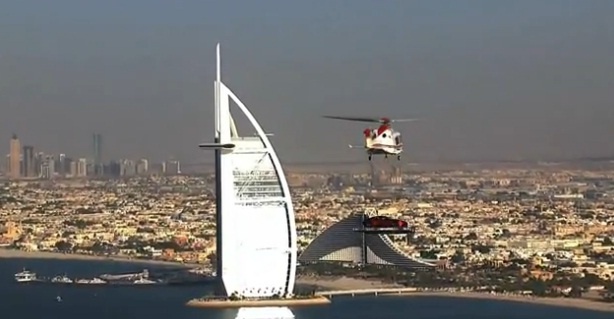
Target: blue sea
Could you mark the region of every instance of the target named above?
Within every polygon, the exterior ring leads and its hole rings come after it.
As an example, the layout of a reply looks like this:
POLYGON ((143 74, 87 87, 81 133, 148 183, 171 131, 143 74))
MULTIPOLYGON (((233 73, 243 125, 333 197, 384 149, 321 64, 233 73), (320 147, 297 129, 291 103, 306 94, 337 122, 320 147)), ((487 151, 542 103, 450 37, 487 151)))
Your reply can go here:
MULTIPOLYGON (((205 286, 111 286, 80 286, 41 284, 20 284, 13 281, 13 274, 20 271, 25 267, 43 276, 67 275, 71 277, 89 278, 105 273, 139 272, 146 268, 152 269, 152 265, 132 264, 112 262, 18 259, 0 259, 0 313, 3 318, 36 319, 54 318, 71 319, 120 319, 125 318, 136 319, 140 318, 155 319, 234 319, 237 315, 237 310, 218 310, 189 308, 184 305, 187 300, 207 294, 212 287, 205 286), (57 296, 61 297, 62 301, 58 303, 57 296)), ((600 312, 510 302, 432 297, 366 297, 336 297, 331 305, 315 307, 291 309, 297 319, 440 319, 447 318, 470 319, 490 318, 503 319, 614 319, 613 314, 600 312)))

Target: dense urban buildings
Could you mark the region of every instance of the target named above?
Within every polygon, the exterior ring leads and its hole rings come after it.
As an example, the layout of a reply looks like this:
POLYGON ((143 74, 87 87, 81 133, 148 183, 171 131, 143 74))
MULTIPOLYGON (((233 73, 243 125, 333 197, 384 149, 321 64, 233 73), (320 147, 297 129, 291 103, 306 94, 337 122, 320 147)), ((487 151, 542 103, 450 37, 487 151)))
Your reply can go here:
POLYGON ((14 180, 19 179, 29 180, 35 179, 99 177, 124 177, 153 174, 172 175, 181 174, 181 163, 177 160, 169 160, 151 164, 149 159, 117 159, 104 162, 102 155, 102 134, 93 134, 93 152, 91 157, 74 158, 64 154, 49 154, 42 152, 35 152, 34 146, 26 145, 22 147, 17 135, 13 135, 11 139, 4 169, 0 169, 0 178, 4 172, 4 176, 14 180))
MULTIPOLYGON (((296 216, 298 254, 306 263, 340 261, 344 266, 335 273, 350 273, 357 262, 392 264, 402 255, 420 261, 436 261, 431 275, 408 277, 407 282, 414 285, 435 284, 473 285, 486 284, 504 291, 525 288, 524 281, 540 291, 569 291, 574 283, 595 289, 614 285, 614 162, 605 162, 477 164, 431 168, 423 165, 369 168, 370 163, 364 163, 362 173, 339 169, 338 173, 323 173, 316 169, 286 170, 286 177, 291 190, 296 216), (331 235, 335 235, 335 225, 361 212, 374 209, 381 215, 406 220, 415 230, 412 234, 391 235, 375 244, 385 242, 390 259, 358 258, 357 245, 345 245, 356 240, 357 236, 330 249, 331 235), (316 237, 325 238, 324 245, 316 244, 316 237), (316 249, 312 255, 307 249, 313 242, 316 249)), ((0 245, 17 249, 39 251, 59 251, 83 254, 98 254, 197 263, 206 268, 215 268, 216 226, 213 174, 192 175, 181 172, 178 161, 151 164, 147 161, 109 161, 104 176, 96 176, 92 171, 93 160, 85 158, 73 160, 65 155, 52 156, 13 146, 9 151, 20 149, 20 178, 15 179, 8 173, 0 190, 0 245), (34 163, 35 178, 27 178, 30 162, 34 163), (71 171, 83 178, 71 178, 71 171)), ((6 172, 11 172, 11 157, 9 153, 6 172)), ((385 276, 404 276, 400 273, 385 276)))
MULTIPOLYGON (((288 173, 296 211, 299 250, 303 251, 320 234, 333 225, 359 211, 376 208, 380 214, 401 218, 411 223, 416 229, 414 235, 392 239, 399 249, 412 256, 428 259, 462 260, 467 263, 506 263, 516 259, 539 259, 542 264, 565 266, 598 273, 605 278, 614 278, 614 262, 614 248, 612 241, 614 234, 614 166, 608 170, 586 170, 545 167, 541 169, 458 170, 404 173, 404 184, 399 186, 384 186, 375 189, 369 186, 369 174, 341 175, 346 184, 339 186, 330 182, 330 174, 316 173, 288 173), (475 250, 480 245, 489 249, 475 250)), ((159 176, 153 175, 123 179, 62 179, 10 182, 3 187, 0 196, 3 205, 1 221, 12 225, 4 240, 7 245, 16 240, 29 249, 53 249, 60 240, 85 249, 97 243, 106 243, 122 254, 147 255, 151 257, 206 262, 205 256, 215 250, 215 204, 213 198, 214 180, 212 175, 196 176, 159 176), (129 248, 135 241, 141 241, 148 249, 129 248)))

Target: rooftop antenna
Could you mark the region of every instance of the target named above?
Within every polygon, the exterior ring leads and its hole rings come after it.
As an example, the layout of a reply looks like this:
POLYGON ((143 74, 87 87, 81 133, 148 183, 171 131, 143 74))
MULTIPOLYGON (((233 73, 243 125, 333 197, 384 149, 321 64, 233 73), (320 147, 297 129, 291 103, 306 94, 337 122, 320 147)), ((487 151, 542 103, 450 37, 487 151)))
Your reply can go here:
MULTIPOLYGON (((232 143, 220 144, 221 133, 222 113, 220 109, 221 107, 221 92, 222 88, 221 77, 221 64, 220 43, 217 43, 216 48, 216 79, 214 87, 215 109, 215 139, 214 143, 203 143, 199 144, 199 148, 210 149, 232 149, 236 146, 232 143)), ((227 116, 230 114, 226 114, 227 116)))
POLYGON ((221 80, 221 62, 220 47, 220 43, 217 43, 216 48, 216 79, 219 83, 221 80))
POLYGON ((220 47, 220 43, 216 43, 216 78, 214 91, 215 93, 215 125, 216 129, 215 135, 216 139, 219 139, 220 131, 220 116, 219 112, 220 104, 220 94, 221 72, 221 60, 220 47))

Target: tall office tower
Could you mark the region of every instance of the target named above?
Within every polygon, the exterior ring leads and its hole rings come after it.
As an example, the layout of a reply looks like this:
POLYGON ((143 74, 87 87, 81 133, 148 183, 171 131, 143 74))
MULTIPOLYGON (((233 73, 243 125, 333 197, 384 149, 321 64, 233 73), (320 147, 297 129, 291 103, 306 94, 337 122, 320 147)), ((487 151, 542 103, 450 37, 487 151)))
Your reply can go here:
POLYGON ((161 163, 153 163, 149 166, 148 164, 148 173, 150 173, 156 175, 160 175, 164 173, 165 171, 165 163, 163 162, 161 163))
POLYGON ((66 175, 67 174, 74 175, 71 170, 71 166, 74 161, 72 158, 68 157, 65 158, 65 159, 63 168, 66 175))
POLYGON ((119 175, 122 176, 132 176, 136 174, 136 166, 133 160, 121 160, 119 164, 120 164, 120 171, 119 175))
POLYGON ((85 158, 81 158, 78 160, 77 169, 77 176, 82 177, 88 176, 87 175, 87 161, 85 158))
POLYGON ((23 176, 26 177, 36 177, 35 163, 34 150, 33 146, 27 146, 27 145, 23 147, 23 176))
POLYGON ((41 165, 41 172, 40 177, 45 179, 49 179, 51 175, 49 169, 48 164, 47 162, 43 162, 41 165))
POLYGON ((114 161, 116 160, 109 162, 109 164, 105 170, 104 169, 104 174, 108 176, 116 177, 120 176, 121 169, 121 165, 119 161, 114 161))
POLYGON ((20 142, 16 134, 13 134, 12 138, 10 142, 10 164, 9 177, 16 179, 21 177, 20 173, 21 167, 20 163, 21 157, 21 149, 20 142))
POLYGON ((137 162, 136 167, 136 174, 141 175, 147 174, 149 170, 149 163, 147 159, 141 159, 137 162))
POLYGON ((176 161, 176 168, 177 174, 182 174, 181 168, 180 161, 176 161))
POLYGON ((40 152, 36 154, 34 160, 34 177, 40 177, 42 173, 42 166, 44 159, 44 153, 42 152, 40 152))
POLYGON ((47 176, 44 178, 49 178, 49 179, 54 177, 56 173, 55 166, 56 168, 56 161, 54 157, 52 156, 48 156, 48 157, 46 160, 48 168, 47 176))
POLYGON ((102 138, 101 134, 97 133, 93 133, 93 144, 94 166, 94 171, 95 175, 103 175, 102 153, 102 138))
POLYGON ((65 167, 66 163, 66 156, 65 154, 61 154, 60 153, 59 158, 55 165, 55 170, 59 175, 64 176, 66 173, 65 167))
POLYGON ((69 164, 69 173, 70 177, 77 177, 77 162, 71 160, 69 164))
POLYGON ((95 174, 95 168, 93 162, 88 161, 86 165, 86 176, 94 176, 95 174))
POLYGON ((390 184, 399 185, 403 184, 403 173, 400 167, 396 166, 393 163, 393 167, 392 169, 393 171, 390 177, 390 181, 389 182, 390 184))
POLYGON ((180 166, 180 162, 178 161, 173 160, 165 162, 164 168, 165 166, 165 171, 164 173, 168 175, 176 175, 181 174, 180 166))
POLYGON ((55 161, 53 157, 51 156, 45 156, 42 161, 41 166, 41 170, 40 177, 44 179, 52 179, 55 173, 55 161))

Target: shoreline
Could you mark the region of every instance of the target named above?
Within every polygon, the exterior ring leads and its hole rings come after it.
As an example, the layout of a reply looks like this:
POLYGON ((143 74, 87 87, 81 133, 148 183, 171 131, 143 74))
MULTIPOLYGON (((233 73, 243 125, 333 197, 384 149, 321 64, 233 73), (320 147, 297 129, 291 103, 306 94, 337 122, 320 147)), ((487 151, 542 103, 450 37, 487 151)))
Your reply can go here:
POLYGON ((382 294, 381 296, 423 297, 463 298, 472 299, 491 300, 507 302, 514 302, 530 304, 579 309, 604 312, 614 312, 614 303, 610 303, 587 299, 580 298, 548 297, 543 297, 527 296, 504 294, 494 294, 478 292, 407 292, 399 294, 382 294))
MULTIPOLYGON (((485 292, 458 292, 436 291, 418 291, 414 292, 390 293, 378 294, 378 297, 432 297, 455 298, 463 298, 526 303, 540 305, 579 309, 604 312, 614 312, 614 303, 604 302, 585 298, 543 297, 527 296, 507 294, 493 294, 485 292)), ((308 285, 317 287, 317 292, 324 292, 334 290, 378 289, 379 288, 399 288, 400 286, 375 280, 345 277, 331 277, 301 276, 296 279, 296 284, 308 285)), ((360 296, 373 296, 373 294, 366 294, 360 296)))
MULTIPOLYGON (((459 292, 437 291, 418 291, 414 292, 391 293, 379 294, 380 297, 432 297, 477 299, 510 302, 516 302, 540 305, 614 313, 614 304, 585 298, 541 297, 506 294, 493 294, 485 292, 459 292)), ((189 268, 203 267, 201 265, 157 260, 135 259, 114 256, 110 257, 80 254, 67 254, 58 252, 36 251, 28 251, 0 248, 0 259, 42 259, 65 260, 96 261, 114 262, 189 268)), ((330 290, 344 290, 390 288, 397 288, 401 286, 381 281, 347 277, 343 276, 335 277, 297 276, 295 284, 313 286, 317 287, 318 292, 324 292, 330 290)), ((281 303, 285 306, 317 305, 328 304, 333 302, 324 296, 325 300, 315 299, 264 300, 260 301, 249 301, 235 302, 215 300, 204 301, 190 300, 187 305, 195 307, 229 308, 274 306, 281 303), (275 301, 275 305, 269 303, 275 301)))
POLYGON ((189 268, 193 268, 202 267, 203 265, 158 260, 144 259, 140 259, 117 256, 103 256, 80 254, 43 251, 27 251, 12 249, 0 248, 0 259, 45 259, 62 260, 85 261, 96 261, 117 262, 124 263, 143 264, 163 266, 171 266, 189 268))

